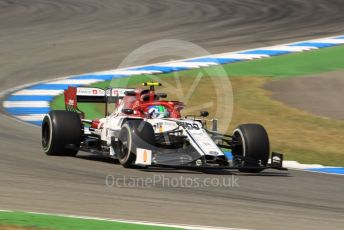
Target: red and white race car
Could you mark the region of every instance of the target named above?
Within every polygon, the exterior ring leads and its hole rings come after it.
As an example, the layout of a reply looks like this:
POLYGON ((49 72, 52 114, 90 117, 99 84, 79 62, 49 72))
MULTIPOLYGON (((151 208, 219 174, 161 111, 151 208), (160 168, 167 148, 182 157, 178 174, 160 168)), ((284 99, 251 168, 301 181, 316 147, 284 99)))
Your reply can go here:
POLYGON ((70 87, 64 92, 66 110, 59 110, 51 111, 44 117, 42 125, 42 144, 44 152, 48 155, 76 155, 79 150, 107 156, 117 160, 125 167, 142 166, 147 166, 195 168, 215 168, 236 169, 246 172, 259 172, 267 168, 282 169, 283 154, 271 153, 271 161, 269 165, 270 149, 268 135, 265 129, 260 124, 244 124, 239 126, 234 130, 232 135, 219 134, 216 130, 216 120, 212 120, 212 130, 207 129, 207 122, 205 118, 209 113, 205 111, 201 112, 200 117, 182 117, 180 112, 184 107, 183 102, 164 100, 167 94, 155 92, 155 87, 162 84, 155 82, 147 82, 142 85, 150 87, 143 89, 113 88, 107 89, 79 87, 70 87), (93 120, 84 119, 84 113, 78 109, 78 103, 83 102, 105 103, 105 117, 93 120), (107 112, 111 106, 115 106, 113 112, 107 112))

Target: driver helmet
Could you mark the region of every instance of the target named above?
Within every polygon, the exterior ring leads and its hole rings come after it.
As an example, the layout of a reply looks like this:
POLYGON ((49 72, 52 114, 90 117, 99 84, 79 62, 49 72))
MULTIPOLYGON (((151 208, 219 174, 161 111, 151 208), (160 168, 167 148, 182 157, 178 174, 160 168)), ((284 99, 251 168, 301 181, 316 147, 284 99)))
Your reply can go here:
POLYGON ((148 113, 151 118, 167 118, 171 115, 170 114, 168 110, 165 106, 159 105, 156 105, 148 107, 148 113))

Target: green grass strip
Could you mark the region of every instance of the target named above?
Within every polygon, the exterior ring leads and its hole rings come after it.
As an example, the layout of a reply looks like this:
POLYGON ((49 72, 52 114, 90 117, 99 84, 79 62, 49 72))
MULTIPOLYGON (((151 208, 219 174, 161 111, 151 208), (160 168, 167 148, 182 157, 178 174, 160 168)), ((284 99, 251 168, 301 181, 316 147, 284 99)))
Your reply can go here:
POLYGON ((21 212, 9 212, 0 212, 0 229, 1 225, 6 226, 14 226, 27 228, 40 229, 68 230, 70 229, 96 230, 107 230, 111 229, 122 230, 130 230, 134 229, 147 230, 155 230, 162 229, 166 230, 171 229, 177 229, 175 228, 165 227, 123 223, 111 221, 101 220, 95 220, 67 217, 58 216, 42 214, 36 214, 21 212))

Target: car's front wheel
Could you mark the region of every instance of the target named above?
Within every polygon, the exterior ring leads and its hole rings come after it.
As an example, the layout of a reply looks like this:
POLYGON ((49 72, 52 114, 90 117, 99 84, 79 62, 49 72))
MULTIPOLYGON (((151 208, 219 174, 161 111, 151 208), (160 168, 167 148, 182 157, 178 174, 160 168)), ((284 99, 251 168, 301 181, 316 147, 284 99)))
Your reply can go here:
POLYGON ((138 148, 151 149, 155 144, 155 136, 154 131, 152 125, 144 121, 140 120, 127 120, 123 125, 120 132, 119 137, 119 150, 118 159, 122 166, 129 168, 134 166, 136 158, 136 149, 138 148))
POLYGON ((232 152, 234 160, 243 158, 244 159, 242 163, 243 168, 238 171, 244 172, 248 172, 255 173, 259 172, 263 170, 262 168, 267 166, 268 161, 270 152, 270 147, 268 135, 265 129, 262 125, 258 124, 244 124, 239 126, 234 130, 233 135, 233 143, 232 152))

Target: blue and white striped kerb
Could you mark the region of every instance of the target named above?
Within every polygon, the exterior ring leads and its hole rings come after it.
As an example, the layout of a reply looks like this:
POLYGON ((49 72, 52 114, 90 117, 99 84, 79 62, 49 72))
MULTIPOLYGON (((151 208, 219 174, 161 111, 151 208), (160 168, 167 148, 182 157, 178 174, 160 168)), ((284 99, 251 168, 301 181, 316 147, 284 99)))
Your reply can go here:
POLYGON ((250 50, 227 53, 176 61, 162 63, 130 68, 113 70, 80 75, 67 77, 65 78, 32 85, 14 92, 3 101, 3 106, 7 112, 22 121, 36 125, 40 125, 43 117, 46 113, 50 111, 50 103, 57 95, 62 94, 64 90, 71 86, 84 86, 103 81, 111 80, 115 78, 122 78, 130 76, 146 74, 159 74, 205 67, 239 62, 265 58, 269 57, 324 48, 344 44, 344 36, 333 37, 313 40, 294 43, 261 48, 250 50))
MULTIPOLYGON (((146 74, 159 74, 219 65, 246 61, 271 57, 274 56, 325 48, 344 44, 344 35, 332 37, 299 42, 295 43, 274 46, 242 51, 219 54, 189 59, 168 62, 135 67, 126 68, 86 74, 66 77, 41 83, 32 84, 19 90, 12 92, 3 103, 3 106, 7 112, 19 120, 36 125, 40 126, 44 115, 50 111, 50 102, 57 96, 70 86, 83 86, 93 84, 93 83, 131 76, 146 74)), ((314 168, 314 171, 319 170, 314 168)))
POLYGON ((296 161, 283 161, 283 166, 287 168, 301 170, 307 171, 320 173, 333 174, 344 175, 344 167, 322 166, 324 165, 316 164, 302 164, 296 161))

